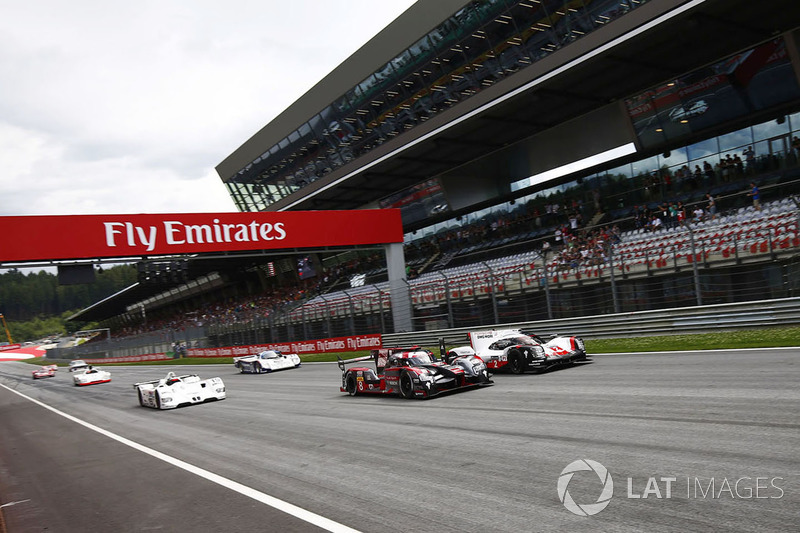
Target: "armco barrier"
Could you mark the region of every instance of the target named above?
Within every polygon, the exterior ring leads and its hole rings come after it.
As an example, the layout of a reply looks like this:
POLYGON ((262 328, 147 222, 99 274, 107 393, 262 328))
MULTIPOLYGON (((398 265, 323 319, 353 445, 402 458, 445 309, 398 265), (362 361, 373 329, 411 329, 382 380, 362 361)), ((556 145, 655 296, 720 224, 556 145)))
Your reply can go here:
POLYGON ((447 345, 468 344, 467 332, 481 329, 509 329, 518 328, 535 332, 540 335, 555 334, 577 335, 585 339, 699 333, 781 326, 800 325, 800 298, 778 299, 658 310, 529 322, 509 323, 461 328, 390 334, 383 335, 383 346, 405 346, 412 344, 431 347, 437 346, 440 338, 444 338, 447 345))

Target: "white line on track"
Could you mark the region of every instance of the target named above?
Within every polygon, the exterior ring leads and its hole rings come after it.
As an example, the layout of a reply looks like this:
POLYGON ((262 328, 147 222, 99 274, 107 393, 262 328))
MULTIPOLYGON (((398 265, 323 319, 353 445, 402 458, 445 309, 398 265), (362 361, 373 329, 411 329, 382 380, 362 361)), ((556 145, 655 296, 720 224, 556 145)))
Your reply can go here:
POLYGON ((0 384, 5 389, 20 396, 65 418, 123 444, 144 453, 250 498, 323 529, 335 533, 360 533, 354 529, 274 497, 168 455, 123 437, 75 417, 8 387, 4 384, 0 384))
POLYGON ((25 499, 25 500, 10 502, 0 505, 0 509, 23 503, 25 503, 31 501, 30 499, 25 499))

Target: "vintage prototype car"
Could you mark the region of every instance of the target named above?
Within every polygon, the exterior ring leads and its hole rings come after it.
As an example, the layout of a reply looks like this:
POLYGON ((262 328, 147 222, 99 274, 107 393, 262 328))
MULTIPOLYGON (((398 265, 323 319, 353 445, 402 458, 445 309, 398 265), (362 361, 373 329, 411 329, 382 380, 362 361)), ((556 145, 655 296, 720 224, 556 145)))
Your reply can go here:
POLYGON ((50 377, 54 377, 57 371, 53 368, 57 365, 48 365, 32 371, 32 378, 37 379, 50 377))
POLYGON ((70 372, 75 372, 75 371, 87 368, 89 366, 85 361, 81 360, 74 360, 69 362, 68 368, 70 372))
POLYGON ((234 365, 243 373, 268 373, 273 371, 299 367, 301 363, 300 357, 296 354, 283 354, 282 352, 274 350, 267 350, 253 355, 234 358, 234 365))
POLYGON ((505 370, 518 374, 528 371, 540 372, 555 366, 571 364, 575 362, 588 360, 583 341, 579 338, 554 335, 547 340, 533 334, 525 333, 518 329, 508 329, 504 330, 485 330, 468 333, 471 346, 453 348, 448 351, 448 358, 470 355, 476 355, 482 359, 490 370, 505 370))
POLYGON ((77 386, 83 386, 111 382, 111 375, 108 371, 97 369, 91 366, 87 366, 85 369, 74 372, 73 377, 74 384, 77 386))
POLYGON ((347 360, 339 360, 339 366, 343 373, 340 390, 354 396, 360 394, 396 394, 406 398, 428 398, 444 392, 493 384, 486 366, 481 359, 472 355, 458 356, 449 361, 437 360, 432 352, 418 347, 408 349, 401 348, 372 350, 371 355, 347 360), (375 360, 375 369, 367 367, 355 367, 347 368, 346 364, 375 360))
POLYGON ((137 383, 133 385, 137 391, 139 402, 141 406, 159 409, 170 409, 182 406, 218 400, 226 399, 226 391, 222 379, 218 377, 206 379, 202 379, 198 376, 193 374, 182 375, 178 376, 173 372, 168 372, 165 378, 146 382, 137 383))

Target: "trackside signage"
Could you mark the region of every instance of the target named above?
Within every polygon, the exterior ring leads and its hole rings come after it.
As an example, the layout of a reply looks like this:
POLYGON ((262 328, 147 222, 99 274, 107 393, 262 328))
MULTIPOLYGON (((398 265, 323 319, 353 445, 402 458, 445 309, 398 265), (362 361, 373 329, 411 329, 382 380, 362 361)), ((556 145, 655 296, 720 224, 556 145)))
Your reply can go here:
POLYGON ((16 350, 17 349, 21 348, 21 344, 9 344, 11 345, 6 345, 0 346, 0 351, 16 350))
POLYGON ((140 214, 132 215, 18 216, 0 217, 0 262, 120 257, 276 249, 285 249, 378 244, 403 242, 403 233, 400 211, 396 209, 347 211, 309 211, 246 213, 140 214))
POLYGON ((187 355, 191 357, 235 357, 251 355, 266 350, 276 350, 285 353, 310 354, 357 351, 377 349, 382 348, 382 339, 380 333, 371 335, 364 335, 314 340, 285 343, 228 347, 187 349, 187 355))
MULTIPOLYGON (((285 353, 308 354, 355 351, 378 349, 382 347, 382 339, 380 334, 371 334, 286 343, 210 348, 191 348, 187 350, 187 357, 237 357, 255 354, 265 350, 277 350, 285 353)), ((87 363, 95 364, 138 362, 165 360, 174 358, 162 352, 152 354, 114 357, 95 359, 84 359, 87 363)))

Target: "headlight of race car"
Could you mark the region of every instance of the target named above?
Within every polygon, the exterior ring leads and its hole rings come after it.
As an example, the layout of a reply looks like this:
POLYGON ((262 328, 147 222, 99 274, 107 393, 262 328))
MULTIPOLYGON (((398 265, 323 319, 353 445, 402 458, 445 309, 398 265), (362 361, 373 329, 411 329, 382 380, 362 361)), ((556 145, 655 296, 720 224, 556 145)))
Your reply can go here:
POLYGON ((545 357, 545 351, 543 347, 539 345, 535 345, 537 346, 533 346, 533 354, 534 358, 539 359, 541 359, 545 357))
POLYGON ((434 375, 429 373, 422 373, 418 375, 420 381, 433 381, 434 379, 434 375))

